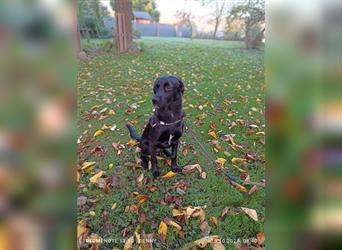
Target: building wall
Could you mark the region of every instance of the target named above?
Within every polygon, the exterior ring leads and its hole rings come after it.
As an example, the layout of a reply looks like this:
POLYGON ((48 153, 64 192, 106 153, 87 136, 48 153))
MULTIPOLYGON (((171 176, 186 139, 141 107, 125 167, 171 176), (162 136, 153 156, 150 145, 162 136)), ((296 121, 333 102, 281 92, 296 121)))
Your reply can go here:
MULTIPOLYGON (((146 23, 132 22, 132 26, 140 32, 141 36, 151 36, 172 37, 176 37, 176 30, 175 26, 170 24, 154 23, 146 23)), ((115 30, 115 18, 113 17, 106 17, 104 20, 104 24, 107 29, 110 30, 110 34, 113 34, 113 30, 115 30)), ((181 31, 178 36, 185 37, 190 37, 191 33, 189 28, 181 27, 183 28, 180 28, 181 31)))

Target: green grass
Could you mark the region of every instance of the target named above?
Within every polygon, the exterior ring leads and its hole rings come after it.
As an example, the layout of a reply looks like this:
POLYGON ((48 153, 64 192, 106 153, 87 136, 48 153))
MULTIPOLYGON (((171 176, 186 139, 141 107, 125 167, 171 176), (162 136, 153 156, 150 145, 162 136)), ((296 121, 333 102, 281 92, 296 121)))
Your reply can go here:
MULTIPOLYGON (((233 165, 245 170, 250 176, 250 180, 259 182, 264 179, 265 163, 261 160, 250 160, 244 164, 231 164, 232 157, 244 158, 247 153, 256 155, 264 158, 263 134, 255 133, 264 131, 264 74, 263 55, 261 51, 243 49, 243 43, 235 42, 203 40, 195 40, 176 38, 145 38, 140 40, 144 45, 144 52, 135 55, 110 53, 95 56, 88 62, 79 63, 78 86, 78 132, 82 137, 79 145, 79 159, 80 165, 87 156, 87 161, 96 161, 96 168, 89 173, 81 173, 79 185, 79 195, 99 198, 99 201, 78 208, 78 220, 85 219, 92 232, 104 238, 120 239, 132 236, 139 223, 139 214, 124 211, 126 206, 138 203, 133 192, 149 195, 150 199, 139 206, 139 213, 146 213, 146 220, 140 227, 139 232, 154 233, 154 249, 180 249, 185 245, 202 237, 198 218, 192 218, 185 224, 180 223, 185 234, 184 239, 178 235, 169 226, 166 242, 158 240, 157 232, 160 221, 166 217, 172 218, 172 204, 166 204, 162 201, 166 193, 177 195, 182 206, 206 206, 206 218, 211 228, 210 235, 218 235, 222 239, 241 240, 255 238, 258 232, 263 232, 263 224, 265 213, 265 192, 262 187, 252 195, 239 191, 225 180, 222 175, 215 173, 212 165, 204 155, 188 133, 183 134, 182 145, 179 149, 179 164, 198 163, 207 174, 206 180, 199 178, 197 172, 184 175, 179 174, 169 179, 159 179, 152 183, 158 187, 157 191, 151 192, 144 186, 138 187, 135 180, 142 173, 151 180, 151 173, 140 168, 132 170, 124 163, 135 162, 135 148, 126 144, 130 139, 125 127, 127 121, 133 122, 136 130, 141 133, 146 122, 152 113, 151 99, 153 82, 156 77, 162 75, 176 75, 182 78, 186 87, 184 99, 185 119, 214 158, 220 157, 228 160, 225 164, 230 174, 239 177, 240 173, 233 165), (105 170, 105 177, 119 176, 121 185, 112 188, 109 194, 89 183, 89 178, 94 175, 96 169, 105 170), (220 213, 225 206, 246 207, 257 210, 259 221, 255 222, 245 214, 241 213, 220 218, 220 213), (87 116, 86 111, 99 111, 105 107, 115 110, 116 114, 101 120, 97 117, 87 116), (211 122, 216 125, 216 133, 222 149, 216 153, 210 143, 212 139, 208 134, 211 122), (186 182, 188 186, 185 194, 179 194, 169 187, 174 183, 181 180, 186 182), (234 142, 244 147, 236 151, 230 147, 230 143, 224 140, 225 134, 235 134, 234 142), (106 130, 102 136, 94 137, 95 132, 105 124, 111 126, 116 123, 117 131, 106 130), (111 142, 119 142, 126 145, 120 156, 111 146, 111 142), (90 154, 91 150, 97 146, 102 146, 107 152, 103 155, 90 154), (219 222, 217 227, 208 219, 212 216, 218 217, 219 222), (104 211, 109 212, 109 219, 105 222, 101 216, 104 211), (184 145, 190 148, 186 157, 182 152, 184 145), (122 238, 121 231, 126 228, 130 228, 126 236, 122 238), (132 112, 126 112, 131 104, 136 107, 132 112), (115 201, 118 207, 111 211, 111 206, 115 201), (109 230, 104 229, 104 224, 112 224, 109 230), (88 215, 91 210, 96 212, 95 216, 88 215), (113 168, 108 168, 109 163, 113 163, 113 168), (237 126, 229 128, 235 122, 237 126), (251 128, 251 124, 259 126, 251 128), (228 156, 223 153, 228 151, 228 156)), ((159 166, 163 175, 170 169, 163 161, 159 161, 159 166)), ((107 247, 124 247, 122 242, 103 244, 107 247)), ((234 249, 233 244, 225 243, 226 249, 234 249)), ((244 185, 249 190, 252 185, 244 185)))

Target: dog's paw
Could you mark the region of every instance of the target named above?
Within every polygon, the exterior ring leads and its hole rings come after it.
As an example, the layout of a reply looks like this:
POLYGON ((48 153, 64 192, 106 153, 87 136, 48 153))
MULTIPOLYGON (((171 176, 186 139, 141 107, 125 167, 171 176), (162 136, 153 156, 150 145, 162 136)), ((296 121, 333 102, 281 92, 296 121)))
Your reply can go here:
POLYGON ((160 172, 159 170, 153 170, 152 173, 154 178, 155 178, 159 177, 161 173, 160 172))
POLYGON ((172 171, 178 173, 182 172, 182 168, 177 165, 171 167, 172 171))

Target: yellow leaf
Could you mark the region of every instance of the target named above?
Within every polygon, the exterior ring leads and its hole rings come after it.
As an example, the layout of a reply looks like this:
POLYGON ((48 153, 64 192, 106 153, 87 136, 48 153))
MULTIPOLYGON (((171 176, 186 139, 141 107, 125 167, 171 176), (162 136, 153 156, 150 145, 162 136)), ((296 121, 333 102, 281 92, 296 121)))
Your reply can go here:
POLYGON ((226 159, 222 158, 218 158, 214 161, 219 164, 220 164, 221 167, 223 167, 226 161, 226 159))
POLYGON ((95 137, 102 135, 104 132, 104 131, 100 129, 101 130, 97 130, 94 134, 94 138, 95 137))
POLYGON ((179 211, 181 210, 176 209, 172 209, 172 215, 175 217, 183 215, 183 212, 179 211))
POLYGON ((89 214, 94 217, 95 216, 96 216, 95 212, 94 211, 90 211, 89 214))
POLYGON ((161 177, 162 179, 167 178, 171 178, 175 176, 177 174, 171 171, 169 171, 169 172, 161 177))
POLYGON ((96 164, 96 162, 84 162, 81 169, 84 170, 85 170, 92 166, 96 164))
POLYGON ((79 183, 80 178, 80 174, 77 170, 77 183, 79 183))
POLYGON ((167 225, 162 221, 161 221, 158 229, 158 233, 159 237, 160 237, 165 241, 167 233, 167 225))
POLYGON ((98 179, 104 174, 104 171, 99 171, 99 172, 90 178, 90 182, 94 184, 96 184, 98 179))
POLYGON ((216 131, 211 131, 207 134, 216 139, 217 137, 216 133, 214 132, 216 131))
POLYGON ((239 208, 244 212, 251 218, 255 221, 258 221, 258 216, 256 212, 256 210, 248 208, 242 207, 239 208))
POLYGON ((117 203, 113 203, 112 207, 110 208, 113 210, 117 207, 117 203))
POLYGON ((245 159, 233 157, 231 160, 232 163, 239 163, 246 162, 246 160, 245 159))
POLYGON ((136 140, 130 139, 128 143, 130 146, 134 146, 138 145, 138 142, 136 140))
POLYGON ((113 167, 113 163, 110 163, 108 166, 109 170, 110 169, 113 167))
POLYGON ((126 241, 123 249, 125 250, 129 250, 133 248, 132 247, 134 242, 134 236, 132 236, 128 239, 126 240, 128 241, 126 241))
POLYGON ((108 115, 115 115, 116 114, 114 110, 112 109, 111 108, 108 112, 108 115))
POLYGON ((77 229, 77 239, 82 235, 87 232, 88 228, 86 226, 86 221, 84 220, 82 220, 78 222, 77 229))

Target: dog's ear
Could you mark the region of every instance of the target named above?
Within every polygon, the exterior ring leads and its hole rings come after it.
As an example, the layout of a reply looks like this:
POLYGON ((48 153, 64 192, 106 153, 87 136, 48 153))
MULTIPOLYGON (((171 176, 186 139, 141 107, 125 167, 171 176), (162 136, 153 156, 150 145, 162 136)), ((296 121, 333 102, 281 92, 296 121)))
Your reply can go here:
POLYGON ((184 84, 180 77, 177 77, 179 85, 178 84, 178 88, 183 96, 184 93, 184 84))

